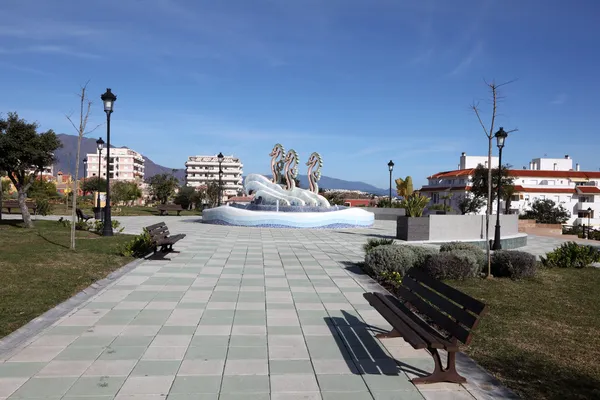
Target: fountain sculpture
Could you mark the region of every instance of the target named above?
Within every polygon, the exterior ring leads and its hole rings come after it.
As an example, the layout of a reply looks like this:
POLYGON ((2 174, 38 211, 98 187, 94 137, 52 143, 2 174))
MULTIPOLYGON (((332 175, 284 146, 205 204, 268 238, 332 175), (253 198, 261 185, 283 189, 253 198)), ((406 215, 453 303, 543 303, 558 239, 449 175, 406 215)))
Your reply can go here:
POLYGON ((202 222, 206 223, 241 226, 295 228, 333 228, 366 227, 372 226, 374 219, 374 214, 363 209, 339 206, 331 206, 326 198, 320 195, 318 183, 321 177, 322 159, 319 153, 313 152, 307 161, 308 171, 309 189, 296 188, 296 179, 298 175, 299 158, 297 152, 291 149, 286 152, 283 146, 278 143, 273 148, 270 154, 272 179, 258 174, 249 174, 244 181, 244 190, 246 194, 255 196, 252 204, 233 204, 204 210, 202 222))

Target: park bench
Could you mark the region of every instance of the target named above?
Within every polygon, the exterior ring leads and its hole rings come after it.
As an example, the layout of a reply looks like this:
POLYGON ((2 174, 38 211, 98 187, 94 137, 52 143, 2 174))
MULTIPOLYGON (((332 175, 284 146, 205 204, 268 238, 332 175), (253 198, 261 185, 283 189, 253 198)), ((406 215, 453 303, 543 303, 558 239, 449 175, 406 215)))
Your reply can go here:
POLYGON ((170 236, 168 228, 164 222, 162 222, 147 227, 145 228, 151 238, 154 253, 156 253, 158 247, 161 246, 161 252, 173 251, 173 244, 182 239, 187 235, 183 234, 179 234, 170 236))
POLYGON ((79 222, 83 221, 86 222, 90 219, 94 217, 93 216, 85 214, 83 212, 80 208, 76 208, 76 214, 79 222))
MULTIPOLYGON (((7 209, 9 214, 11 214, 11 209, 16 208, 14 209, 18 209, 20 208, 18 200, 4 200, 2 203, 2 208, 3 208, 7 209)), ((26 202, 28 209, 33 210, 34 215, 35 215, 37 210, 37 206, 36 203, 32 202, 26 202)))
POLYGON ((398 298, 383 292, 364 293, 365 299, 384 317, 393 328, 390 332, 376 335, 379 339, 401 337, 416 349, 427 349, 433 358, 435 367, 433 373, 427 376, 412 379, 413 384, 442 382, 463 383, 467 380, 456 372, 456 353, 459 349, 459 342, 468 345, 472 339, 472 332, 487 308, 485 304, 431 277, 421 269, 413 268, 406 273, 397 289, 398 298), (447 350, 447 366, 443 367, 438 350, 447 350))
POLYGON ((180 212, 184 209, 180 206, 182 205, 170 204, 161 204, 157 206, 158 211, 159 211, 161 216, 166 215, 168 215, 169 210, 170 211, 176 211, 178 216, 180 216, 180 212))

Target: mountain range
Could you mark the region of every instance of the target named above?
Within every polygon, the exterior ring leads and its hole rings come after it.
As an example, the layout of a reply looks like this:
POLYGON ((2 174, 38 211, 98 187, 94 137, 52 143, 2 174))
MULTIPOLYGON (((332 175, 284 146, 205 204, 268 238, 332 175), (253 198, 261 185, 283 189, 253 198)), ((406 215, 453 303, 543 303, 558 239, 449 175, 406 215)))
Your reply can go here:
MULTIPOLYGON (((59 171, 73 175, 75 171, 75 166, 77 151, 77 135, 57 134, 63 146, 54 153, 57 159, 54 166, 55 174, 59 171)), ((388 192, 384 189, 381 189, 367 183, 355 181, 350 181, 324 176, 322 176, 319 182, 320 188, 335 189, 354 190, 377 194, 384 194, 388 192)), ((161 173, 174 173, 175 177, 182 183, 185 177, 185 170, 166 167, 155 163, 148 156, 144 155, 145 163, 145 177, 148 178, 161 173)), ((87 153, 96 153, 96 139, 83 137, 81 144, 79 166, 79 176, 83 177, 83 159, 87 153)), ((308 188, 308 179, 307 175, 298 175, 301 187, 308 188)))

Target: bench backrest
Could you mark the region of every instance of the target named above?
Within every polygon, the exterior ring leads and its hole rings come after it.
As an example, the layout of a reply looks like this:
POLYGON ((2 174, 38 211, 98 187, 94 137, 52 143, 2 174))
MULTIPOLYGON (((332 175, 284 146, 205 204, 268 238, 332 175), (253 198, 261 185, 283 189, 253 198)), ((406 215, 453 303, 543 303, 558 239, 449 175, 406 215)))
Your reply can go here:
POLYGON ((162 204, 157 207, 160 211, 160 209, 165 210, 177 210, 182 209, 181 205, 173 204, 162 204))
POLYGON ((76 214, 78 218, 83 219, 84 219, 83 213, 81 209, 80 208, 76 208, 76 214))
MULTIPOLYGON (((18 200, 3 200, 2 205, 2 207, 7 208, 18 208, 19 204, 18 200)), ((26 201, 26 204, 28 208, 34 208, 37 206, 35 202, 31 201, 26 201)))
POLYGON ((455 339, 467 345, 469 344, 472 338, 472 330, 477 326, 481 316, 485 313, 486 308, 485 304, 446 284, 430 276, 422 270, 417 268, 411 268, 402 279, 402 283, 398 288, 398 295, 408 302, 422 314, 430 318, 433 323, 447 332, 455 339))
POLYGON ((169 236, 169 234, 170 234, 166 225, 164 222, 162 222, 147 227, 145 228, 148 232, 153 242, 157 242, 159 240, 169 236))

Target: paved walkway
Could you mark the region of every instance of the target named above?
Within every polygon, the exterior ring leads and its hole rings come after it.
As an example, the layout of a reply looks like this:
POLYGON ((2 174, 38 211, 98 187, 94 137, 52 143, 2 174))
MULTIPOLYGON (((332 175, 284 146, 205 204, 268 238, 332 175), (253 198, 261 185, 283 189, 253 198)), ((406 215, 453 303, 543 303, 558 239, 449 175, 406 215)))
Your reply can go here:
POLYGON ((431 358, 424 350, 415 350, 401 339, 389 339, 382 343, 372 335, 391 326, 365 302, 362 293, 379 286, 352 264, 363 259, 362 245, 370 237, 393 235, 395 224, 382 220, 373 229, 321 230, 302 230, 239 228, 200 224, 195 217, 120 217, 128 233, 138 233, 143 227, 164 219, 172 232, 188 234, 165 259, 148 259, 20 348, 0 356, 0 399, 85 399, 89 400, 136 399, 233 399, 308 399, 480 399, 505 397, 507 393, 464 356, 459 368, 471 382, 465 385, 441 384, 414 386, 408 379, 432 370, 431 358))

